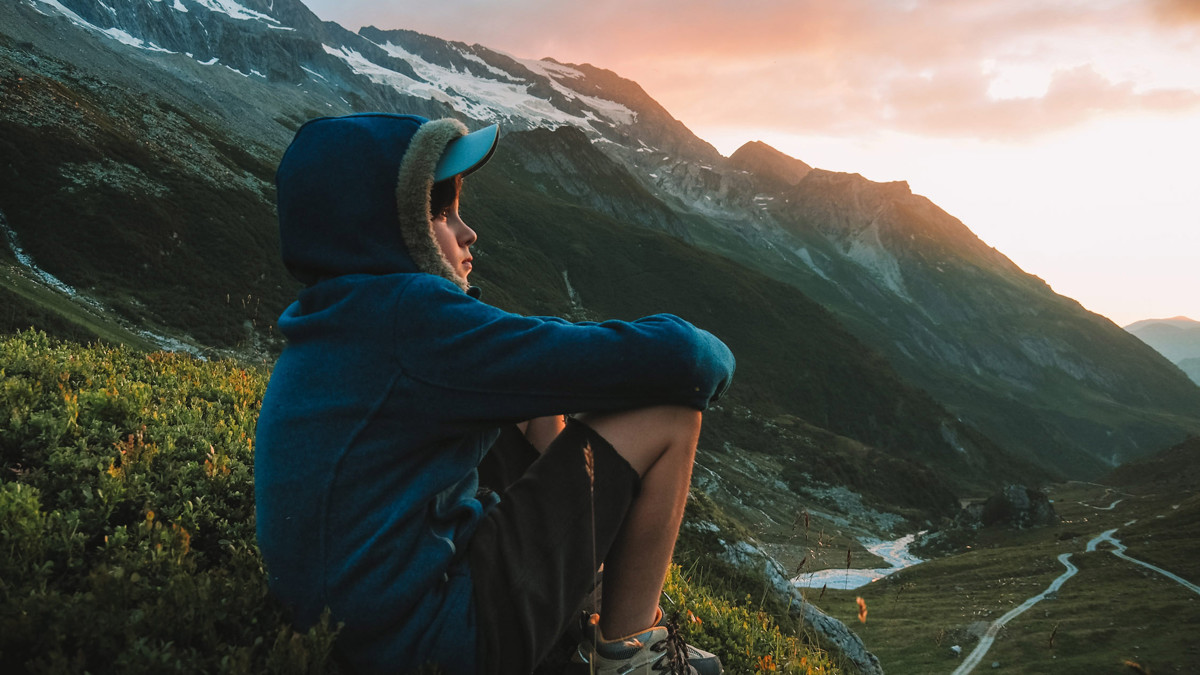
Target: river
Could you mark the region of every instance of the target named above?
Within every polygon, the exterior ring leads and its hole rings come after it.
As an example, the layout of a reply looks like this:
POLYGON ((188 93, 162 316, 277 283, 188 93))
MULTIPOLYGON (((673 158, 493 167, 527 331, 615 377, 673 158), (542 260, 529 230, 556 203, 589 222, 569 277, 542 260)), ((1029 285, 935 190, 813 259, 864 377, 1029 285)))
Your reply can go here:
POLYGON ((856 569, 828 569, 800 574, 791 580, 794 585, 805 588, 819 588, 826 587, 830 589, 847 590, 856 589, 903 569, 924 562, 907 550, 920 532, 889 541, 866 538, 859 540, 868 551, 884 559, 891 566, 884 568, 856 569))

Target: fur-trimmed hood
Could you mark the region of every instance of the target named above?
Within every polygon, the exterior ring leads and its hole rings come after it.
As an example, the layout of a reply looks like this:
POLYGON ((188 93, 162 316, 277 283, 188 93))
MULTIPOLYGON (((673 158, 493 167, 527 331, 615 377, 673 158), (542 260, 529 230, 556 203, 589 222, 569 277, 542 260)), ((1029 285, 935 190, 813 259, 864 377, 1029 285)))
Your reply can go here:
POLYGON ((350 274, 382 274, 424 272, 444 277, 466 290, 466 282, 455 274, 440 252, 433 234, 428 204, 435 166, 448 144, 468 132, 462 123, 452 119, 431 121, 419 116, 376 113, 314 119, 299 128, 276 173, 278 211, 283 261, 291 274, 307 286, 328 278, 350 274))

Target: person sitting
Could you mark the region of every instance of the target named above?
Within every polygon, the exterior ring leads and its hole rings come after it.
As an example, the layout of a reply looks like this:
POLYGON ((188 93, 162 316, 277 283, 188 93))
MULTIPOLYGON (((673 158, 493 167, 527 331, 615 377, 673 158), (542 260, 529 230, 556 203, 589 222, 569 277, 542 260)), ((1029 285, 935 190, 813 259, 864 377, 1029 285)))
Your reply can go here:
MULTIPOLYGON (((604 565, 599 625, 578 647, 572 667, 624 673, 661 669, 666 637, 658 602, 683 514, 704 409, 728 388, 736 361, 721 340, 677 317, 663 313, 631 321, 578 322, 513 314, 485 304, 469 282, 477 236, 458 213, 463 179, 491 157, 500 136, 495 125, 469 134, 460 122, 396 114, 368 113, 311 120, 299 129, 277 168, 278 206, 283 262, 304 287, 278 321, 288 343, 274 367, 259 417, 256 444, 257 534, 272 593, 290 609, 300 629, 318 622, 324 611, 343 626, 335 644, 339 658, 356 672, 404 672, 431 663, 446 673, 531 673, 572 618, 604 565), (480 470, 493 485, 480 489, 480 470)), ((691 647, 690 667, 704 673, 721 673, 719 658, 691 647)))

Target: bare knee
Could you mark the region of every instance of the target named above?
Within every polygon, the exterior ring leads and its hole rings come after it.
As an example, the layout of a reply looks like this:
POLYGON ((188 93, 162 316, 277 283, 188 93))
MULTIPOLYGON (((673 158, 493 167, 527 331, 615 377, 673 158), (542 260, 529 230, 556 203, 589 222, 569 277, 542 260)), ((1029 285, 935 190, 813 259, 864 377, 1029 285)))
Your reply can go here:
POLYGON ((702 416, 700 411, 683 406, 657 406, 613 413, 584 413, 576 416, 578 420, 588 425, 613 446, 640 475, 645 475, 646 471, 664 456, 669 455, 684 461, 690 466, 695 451, 700 429, 702 416))

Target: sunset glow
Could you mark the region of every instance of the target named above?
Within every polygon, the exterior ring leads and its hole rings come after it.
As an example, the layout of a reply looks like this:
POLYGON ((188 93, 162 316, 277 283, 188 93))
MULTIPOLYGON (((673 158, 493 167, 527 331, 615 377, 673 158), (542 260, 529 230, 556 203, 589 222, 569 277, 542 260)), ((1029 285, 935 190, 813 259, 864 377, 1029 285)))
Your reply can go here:
POLYGON ((382 0, 316 0, 307 3, 320 17, 356 30, 363 25, 406 29, 486 46, 520 56, 598 65, 633 80, 696 133, 727 155, 746 142, 759 139, 818 168, 860 173, 872 180, 905 180, 1027 271, 1121 325, 1145 318, 1185 315, 1200 319, 1200 193, 1195 159, 1200 156, 1200 3, 1190 0, 939 0, 895 2, 876 0, 634 2, 563 3, 546 0, 494 3, 450 0, 422 7, 419 13, 382 0))

